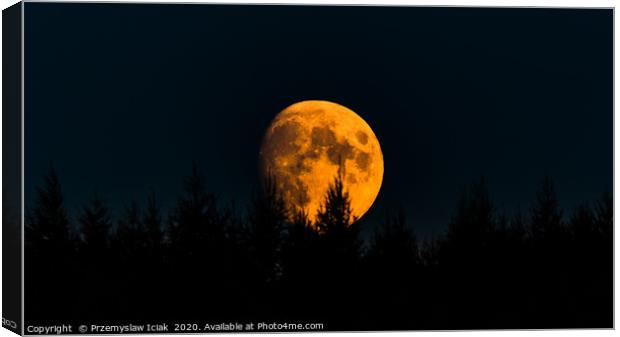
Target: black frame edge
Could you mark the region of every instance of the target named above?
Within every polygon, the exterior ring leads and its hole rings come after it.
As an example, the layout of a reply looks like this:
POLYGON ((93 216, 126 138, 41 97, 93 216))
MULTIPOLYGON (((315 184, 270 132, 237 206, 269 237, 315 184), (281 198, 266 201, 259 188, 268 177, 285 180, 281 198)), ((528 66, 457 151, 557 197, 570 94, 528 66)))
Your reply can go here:
POLYGON ((22 176, 23 168, 22 135, 23 131, 22 118, 22 26, 22 16, 23 2, 18 2, 2 11, 2 39, 3 55, 2 68, 3 98, 2 102, 3 140, 3 210, 2 227, 3 241, 2 251, 3 255, 2 262, 3 279, 2 294, 2 322, 3 327, 19 335, 23 334, 22 300, 23 282, 22 276, 23 220, 22 176))

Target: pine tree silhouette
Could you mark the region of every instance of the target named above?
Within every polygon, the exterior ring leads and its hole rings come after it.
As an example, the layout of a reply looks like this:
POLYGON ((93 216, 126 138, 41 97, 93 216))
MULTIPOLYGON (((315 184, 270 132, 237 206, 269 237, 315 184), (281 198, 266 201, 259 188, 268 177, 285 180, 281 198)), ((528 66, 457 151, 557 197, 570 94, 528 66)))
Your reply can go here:
POLYGON ((469 245, 482 245, 484 242, 495 229, 496 222, 495 209, 491 201, 485 181, 482 176, 479 181, 471 185, 469 191, 464 191, 460 197, 456 213, 453 217, 448 227, 447 239, 456 242, 463 242, 469 245))
POLYGON ((578 242, 588 242, 594 240, 598 235, 598 229, 595 224, 595 216, 591 209, 587 205, 583 204, 578 206, 575 211, 570 220, 570 227, 573 231, 573 235, 578 242))
POLYGON ((614 268, 614 232, 613 199, 612 195, 606 191, 597 202, 594 213, 594 224, 598 238, 588 245, 590 251, 592 251, 592 257, 588 262, 590 267, 589 272, 581 274, 581 276, 587 275, 591 285, 591 289, 596 289, 593 293, 587 294, 582 307, 597 308, 592 311, 592 316, 587 319, 583 319, 582 326, 594 325, 603 326, 609 326, 613 319, 613 282, 614 278, 613 274, 614 268))
POLYGON ((406 316, 415 315, 419 317, 420 311, 417 307, 413 307, 408 310, 394 310, 389 317, 385 317, 380 311, 388 307, 392 308, 405 306, 409 303, 420 300, 420 296, 413 296, 414 288, 423 287, 421 258, 416 235, 407 225, 404 209, 400 209, 396 216, 388 215, 383 223, 377 228, 371 241, 369 250, 365 257, 368 268, 364 278, 371 282, 374 291, 365 297, 370 301, 374 313, 370 319, 375 320, 381 316, 381 324, 392 325, 407 318, 406 316))
POLYGON ((323 261, 317 261, 318 253, 318 242, 319 234, 315 229, 307 214, 304 210, 297 210, 289 223, 287 223, 287 228, 285 238, 282 249, 282 265, 284 282, 289 286, 295 289, 290 291, 299 291, 298 288, 305 289, 309 287, 314 283, 318 281, 319 276, 317 271, 318 265, 323 261))
MULTIPOLYGON (((34 208, 26 217, 25 230, 25 276, 24 283, 26 288, 25 297, 29 304, 36 300, 36 305, 30 307, 30 318, 48 319, 61 318, 64 311, 56 310, 57 302, 61 308, 71 302, 64 299, 73 287, 74 283, 73 279, 75 264, 75 247, 70 229, 70 220, 65 206, 60 182, 55 170, 51 167, 49 173, 45 178, 43 186, 36 189, 36 197, 34 208)), ((27 303, 25 309, 29 308, 27 303)))
POLYGON ((51 259, 63 259, 68 257, 71 253, 73 248, 71 239, 70 224, 65 206, 60 183, 58 176, 53 168, 50 168, 50 172, 45 178, 43 187, 36 188, 36 196, 35 207, 32 212, 26 219, 26 233, 27 243, 31 245, 31 249, 28 250, 29 253, 35 253, 42 257, 47 257, 51 259))
POLYGON ((327 192, 314 224, 302 209, 291 214, 276 191, 274 181, 269 182, 263 195, 254 197, 249 216, 218 207, 216 197, 207 190, 195 164, 182 194, 171 213, 164 214, 151 192, 143 209, 133 202, 115 220, 103 201, 96 194, 79 215, 79 236, 72 235, 70 218, 64 204, 58 177, 53 169, 38 190, 34 205, 26 220, 26 315, 31 319, 56 321, 70 316, 86 321, 116 318, 142 320, 154 317, 181 319, 270 319, 286 321, 309 319, 324 322, 331 329, 427 329, 609 327, 613 325, 613 197, 607 193, 591 207, 584 203, 576 209, 565 223, 550 179, 546 178, 529 213, 509 215, 497 211, 489 195, 484 179, 475 182, 462 196, 444 236, 427 238, 421 248, 402 211, 379 225, 366 250, 360 231, 361 221, 356 221, 340 172, 327 192), (168 215, 167 232, 162 231, 162 219, 168 215), (111 232, 113 220, 118 224, 116 232, 111 232))
POLYGON ((87 205, 83 207, 82 213, 79 219, 81 227, 80 249, 83 257, 95 261, 100 261, 105 260, 107 256, 105 252, 109 246, 109 236, 112 226, 112 222, 110 212, 104 202, 96 192, 87 205))
POLYGON ((132 202, 125 210, 122 216, 119 220, 113 243, 123 259, 135 260, 140 259, 145 252, 147 235, 145 227, 142 221, 140 209, 136 202, 132 202))
POLYGON ((151 256, 152 260, 161 260, 161 256, 163 252, 162 216, 156 198, 155 194, 152 190, 147 199, 147 204, 146 209, 142 218, 142 222, 146 232, 146 243, 148 254, 151 256))
POLYGON ((265 281, 269 282, 280 277, 282 265, 281 261, 282 245, 284 233, 289 216, 286 204, 282 196, 278 192, 275 179, 271 174, 264 183, 265 186, 263 195, 258 195, 254 197, 253 204, 253 208, 250 215, 251 231, 251 247, 256 261, 265 281))
POLYGON ((315 311, 324 306, 323 311, 326 321, 333 325, 340 324, 347 325, 356 319, 350 314, 359 300, 359 289, 354 281, 360 278, 360 269, 361 243, 359 237, 359 223, 355 222, 356 218, 352 214, 349 195, 344 188, 341 172, 335 178, 325 195, 325 199, 317 213, 315 228, 318 232, 316 248, 311 250, 314 255, 315 262, 312 269, 316 276, 311 278, 317 282, 313 284, 317 292, 313 292, 315 311))
POLYGON ((498 219, 495 207, 490 198, 485 179, 482 177, 468 188, 462 192, 458 202, 457 209, 448 226, 445 238, 440 244, 439 261, 440 285, 447 290, 441 294, 441 300, 451 304, 446 310, 446 314, 450 319, 451 324, 464 328, 472 328, 479 325, 483 325, 489 314, 483 313, 474 313, 468 310, 467 303, 477 302, 480 307, 491 307, 493 298, 480 296, 490 290, 487 286, 492 279, 498 277, 493 272, 494 254, 492 242, 495 238, 498 219), (463 275, 475 275, 475 277, 463 277, 463 275), (459 282, 449 282, 458 278, 459 282))
POLYGON ((230 212, 222 211, 218 208, 216 197, 206 189, 203 177, 194 163, 191 175, 185 180, 185 193, 178 198, 176 207, 169 218, 168 225, 168 264, 170 268, 169 282, 171 287, 179 291, 175 294, 170 294, 169 305, 181 308, 175 315, 183 314, 187 317, 199 317, 200 313, 214 317, 221 317, 234 309, 236 294, 232 289, 238 289, 243 281, 236 277, 238 250, 230 232, 230 212), (207 302, 212 303, 202 311, 190 310, 195 305, 207 302))
MULTIPOLYGON (((164 259, 163 240, 161 233, 161 219, 160 212, 152 191, 147 198, 146 207, 143 211, 136 202, 130 203, 118 219, 117 228, 111 239, 110 246, 110 257, 114 270, 124 275, 122 282, 123 286, 117 286, 118 299, 131 298, 131 301, 123 301, 122 305, 110 303, 107 305, 119 307, 117 311, 122 313, 127 317, 147 319, 157 314, 156 307, 166 300, 161 297, 154 297, 153 294, 158 292, 169 284, 162 272, 164 259)), ((105 300, 100 300, 100 305, 106 304, 105 300)), ((114 281, 110 280, 108 284, 114 281)))
POLYGON ((324 202, 320 207, 317 213, 315 228, 317 229, 326 250, 333 254, 331 258, 334 259, 342 258, 350 260, 356 260, 360 253, 360 244, 358 239, 359 225, 353 222, 357 219, 353 216, 348 192, 344 188, 342 175, 338 174, 326 193, 324 202))
POLYGON ((285 239, 282 248, 282 266, 284 282, 295 291, 301 291, 310 287, 317 282, 319 278, 318 266, 323 261, 317 261, 318 254, 318 242, 319 234, 315 229, 314 225, 309 219, 307 213, 303 210, 297 210, 294 214, 290 222, 287 223, 285 239))
POLYGON ((317 223, 316 225, 320 233, 325 233, 331 230, 347 228, 350 223, 354 220, 352 213, 348 192, 344 190, 342 176, 339 174, 331 185, 326 193, 324 202, 319 209, 317 216, 317 223))
POLYGON ((603 235, 608 238, 613 238, 613 198, 610 193, 606 192, 601 197, 596 203, 595 218, 595 222, 599 232, 603 235))
POLYGON ((196 164, 193 164, 192 173, 185 181, 185 195, 178 199, 176 208, 174 209, 169 221, 169 236, 172 252, 179 259, 184 260, 190 258, 195 258, 201 254, 205 254, 204 250, 210 248, 204 243, 219 241, 224 235, 224 231, 219 222, 219 217, 216 200, 214 195, 206 191, 203 177, 199 172, 196 164))
POLYGON ((564 232, 564 224, 562 218, 562 211, 559 206, 555 191, 554 184, 547 175, 543 180, 541 188, 537 193, 536 202, 531 210, 530 230, 530 234, 535 241, 544 240, 542 241, 560 239, 564 232))
POLYGON ((393 265, 392 268, 399 269, 413 268, 421 263, 420 254, 416 235, 407 227, 405 212, 401 207, 396 217, 388 217, 380 228, 376 229, 371 245, 369 255, 379 259, 384 263, 393 265))

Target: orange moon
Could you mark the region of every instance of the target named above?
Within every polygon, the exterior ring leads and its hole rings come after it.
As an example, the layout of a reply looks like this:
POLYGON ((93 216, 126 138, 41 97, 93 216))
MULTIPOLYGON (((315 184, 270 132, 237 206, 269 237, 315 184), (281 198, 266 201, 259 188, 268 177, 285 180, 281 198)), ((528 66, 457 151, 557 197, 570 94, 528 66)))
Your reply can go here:
POLYGON ((276 187, 290 209, 295 211, 304 210, 313 223, 316 219, 316 215, 325 198, 326 192, 338 174, 342 163, 343 185, 351 200, 352 215, 357 219, 361 218, 370 208, 378 195, 382 182, 384 170, 383 156, 378 139, 368 124, 353 111, 342 105, 328 101, 310 100, 296 103, 287 107, 274 118, 267 130, 260 149, 259 164, 261 177, 266 180, 270 175, 274 178, 276 187))

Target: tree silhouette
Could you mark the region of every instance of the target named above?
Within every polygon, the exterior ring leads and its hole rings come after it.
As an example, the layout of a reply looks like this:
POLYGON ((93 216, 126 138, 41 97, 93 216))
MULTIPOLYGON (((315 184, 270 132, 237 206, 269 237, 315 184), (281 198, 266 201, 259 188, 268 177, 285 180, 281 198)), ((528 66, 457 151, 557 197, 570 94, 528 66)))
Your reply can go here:
POLYGON ((219 217, 216 200, 214 195, 206 191, 203 177, 194 163, 191 175, 185 180, 185 195, 178 199, 176 208, 174 209, 169 221, 169 236, 172 252, 177 258, 182 260, 189 259, 205 254, 204 250, 211 247, 206 247, 205 242, 213 242, 221 240, 224 234, 224 230, 220 225, 219 217))
MULTIPOLYGON (((244 265, 240 261, 240 255, 235 236, 231 231, 231 212, 219 210, 215 195, 207 191, 203 177, 194 163, 191 175, 185 180, 185 193, 179 197, 168 222, 168 262, 170 276, 169 285, 179 292, 170 295, 169 304, 179 308, 187 305, 189 297, 195 303, 218 303, 205 309, 211 317, 219 317, 233 310, 236 302, 233 298, 236 294, 232 289, 239 289, 244 281, 239 277, 237 265, 244 265), (203 289, 208 291, 198 291, 203 289)), ((185 310, 180 309, 175 315, 183 314, 187 317, 199 317, 199 312, 189 310, 190 306, 185 310)))
POLYGON ((570 222, 570 226, 573 232, 573 236, 575 237, 578 242, 587 242, 595 239, 598 235, 598 229, 595 225, 595 216, 591 209, 587 205, 583 204, 578 206, 575 211, 571 218, 570 222))
POLYGON ((154 259, 160 259, 162 254, 163 246, 162 217, 155 194, 152 190, 148 197, 146 209, 142 218, 142 222, 146 232, 146 244, 149 255, 154 259))
POLYGON ((608 238, 613 238, 613 198, 610 193, 606 192, 601 197, 596 203, 595 222, 597 228, 599 232, 603 235, 608 238))
POLYGON ((348 226, 354 219, 350 205, 350 201, 348 193, 344 189, 342 177, 339 173, 336 177, 326 193, 324 202, 318 210, 316 227, 318 228, 319 232, 324 233, 335 230, 341 230, 348 227, 348 226))
POLYGON ((132 260, 140 259, 146 250, 147 239, 147 235, 143 221, 142 221, 140 209, 136 202, 132 202, 125 210, 122 216, 118 222, 118 224, 113 243, 121 255, 121 258, 132 260))
POLYGON ((454 242, 462 242, 468 245, 481 245, 489 238, 489 234, 495 230, 496 221, 495 210, 490 198, 484 178, 481 177, 479 181, 471 185, 469 191, 463 191, 458 204, 456 213, 453 217, 448 227, 447 239, 454 242))
POLYGON ((284 282, 289 286, 296 289, 294 291, 303 291, 319 281, 318 267, 323 262, 316 259, 319 255, 318 248, 318 244, 319 234, 316 230, 313 224, 309 219, 307 213, 303 210, 297 210, 291 220, 287 224, 287 228, 282 248, 282 265, 284 282))
MULTIPOLYGON (((160 297, 153 298, 152 294, 156 293, 165 287, 166 279, 162 274, 164 258, 164 251, 161 227, 161 217, 159 208, 155 200, 154 194, 152 191, 148 196, 145 209, 141 209, 136 202, 130 203, 119 217, 116 230, 111 237, 109 259, 114 270, 125 275, 121 285, 116 285, 117 291, 124 295, 119 299, 132 298, 131 302, 124 300, 122 304, 107 302, 108 298, 99 301, 100 306, 106 304, 111 307, 116 306, 118 311, 129 317, 146 319, 156 314, 157 303, 165 301, 160 297)), ((102 276, 93 271, 89 278, 100 280, 102 276)), ((106 281, 107 285, 119 281, 116 279, 106 281)))
POLYGON ((185 189, 170 212, 163 211, 151 191, 143 208, 132 202, 115 219, 97 193, 79 213, 79 236, 71 235, 71 219, 65 208, 58 177, 52 169, 37 193, 26 223, 26 314, 30 320, 45 322, 73 317, 84 322, 106 319, 151 320, 155 317, 165 319, 264 320, 287 321, 313 320, 323 322, 332 330, 441 329, 588 327, 611 327, 613 322, 613 197, 607 193, 594 203, 581 203, 565 223, 551 180, 546 177, 529 212, 509 214, 496 209, 482 178, 463 192, 444 235, 428 237, 420 245, 411 224, 407 223, 403 210, 378 224, 370 238, 359 230, 370 222, 356 221, 340 173, 330 186, 313 224, 304 210, 289 210, 270 179, 262 195, 255 195, 248 213, 218 207, 217 198, 206 189, 203 178, 194 164, 191 175, 185 181, 185 189), (162 231, 163 219, 167 218, 167 229, 162 231))
POLYGON ((591 289, 596 289, 594 292, 585 296, 584 306, 595 308, 592 312, 591 317, 582 318, 581 322, 582 326, 588 326, 593 321, 600 326, 604 326, 613 321, 613 313, 606 309, 613 307, 614 253, 614 233, 613 198, 611 194, 606 191, 597 202, 594 214, 595 219, 594 223, 598 236, 597 240, 593 240, 589 246, 593 254, 589 262, 590 267, 588 275, 591 286, 591 289))
POLYGON ((70 224, 65 206, 60 182, 55 170, 51 167, 49 174, 45 177, 43 187, 36 188, 36 197, 35 206, 31 213, 26 218, 26 234, 28 238, 28 243, 32 245, 28 250, 29 253, 33 253, 38 255, 42 258, 57 259, 63 259, 68 258, 73 248, 71 239, 70 224))
POLYGON ((468 304, 477 301, 482 307, 493 305, 490 298, 482 298, 476 295, 490 290, 486 287, 496 275, 492 273, 493 259, 492 241, 496 232, 498 218, 493 204, 490 198, 485 179, 481 178, 462 191, 457 206, 456 211, 448 225, 444 241, 440 243, 438 281, 447 290, 440 295, 440 302, 452 304, 446 311, 456 326, 471 327, 478 325, 482 325, 486 315, 475 314, 468 310, 468 304), (477 275, 477 277, 464 277, 464 275, 477 275))
POLYGON ((344 188, 342 176, 338 174, 326 193, 324 202, 320 207, 317 213, 315 226, 327 251, 332 255, 331 260, 341 258, 347 260, 355 260, 359 254, 360 245, 358 238, 359 224, 353 222, 356 220, 352 213, 349 195, 344 188))
POLYGON ((273 176, 269 176, 264 183, 264 194, 255 196, 253 202, 253 208, 250 214, 251 233, 250 241, 252 252, 265 281, 269 282, 280 277, 282 265, 281 260, 282 245, 284 233, 289 215, 284 199, 278 192, 275 180, 273 176))
POLYGON ((381 264, 385 264, 389 266, 388 268, 398 269, 413 268, 421 263, 420 253, 416 236, 407 226, 404 210, 400 209, 396 217, 388 217, 381 227, 376 230, 371 245, 369 256, 382 260, 381 264))
MULTIPOLYGON (((422 267, 420 252, 416 235, 407 225, 404 209, 400 209, 396 216, 386 216, 386 220, 377 228, 371 241, 369 250, 365 258, 367 265, 366 279, 371 280, 374 291, 367 295, 367 299, 371 299, 373 303, 373 310, 385 310, 385 306, 398 307, 420 300, 421 295, 413 295, 416 288, 425 286, 422 277, 422 267)), ((419 315, 420 308, 416 308, 403 312, 394 311, 386 324, 393 324, 404 319, 409 315, 419 315)), ((374 317, 381 316, 381 312, 375 312, 374 317)))
POLYGON ((112 225, 111 215, 109 209, 96 192, 89 203, 83 209, 79 220, 81 227, 81 242, 80 249, 83 253, 85 257, 99 261, 105 258, 104 253, 109 245, 109 235, 112 225))
POLYGON ((359 292, 355 282, 360 276, 361 243, 359 239, 359 224, 353 216, 348 192, 344 188, 342 176, 340 172, 329 187, 323 203, 318 210, 315 225, 318 234, 316 242, 316 248, 311 249, 315 261, 311 270, 318 276, 311 278, 317 281, 314 285, 319 293, 313 293, 317 302, 314 303, 316 311, 321 307, 325 307, 324 314, 329 324, 349 324, 354 318, 345 313, 360 300, 358 296, 359 292), (334 301, 335 297, 339 301, 334 301))
MULTIPOLYGON (((478 181, 462 192, 457 207, 456 212, 448 225, 445 241, 441 244, 439 256, 442 269, 449 274, 446 278, 456 277, 456 274, 471 273, 478 273, 483 276, 491 267, 493 254, 491 243, 496 233, 498 219, 494 206, 491 201, 485 180, 481 177, 478 181)), ((470 279, 462 279, 463 281, 452 289, 458 293, 453 296, 461 297, 479 289, 481 283, 470 279)), ((464 297, 463 302, 472 300, 464 297)))
MULTIPOLYGON (((43 186, 36 189, 36 197, 34 207, 25 220, 26 241, 25 246, 25 287, 29 290, 25 294, 25 299, 30 303, 36 299, 38 305, 31 307, 30 316, 50 319, 62 317, 62 312, 55 310, 55 303, 61 302, 73 286, 72 278, 74 266, 74 244, 70 229, 70 222, 64 203, 60 181, 54 169, 50 168, 49 174, 45 177, 43 186), (50 277, 50 275, 62 276, 64 277, 50 277)), ((72 302, 65 299, 65 303, 72 302)), ((25 305, 26 310, 30 306, 25 305)))
POLYGON ((535 241, 542 240, 557 239, 563 236, 565 228, 562 219, 562 211, 559 206, 555 191, 554 184, 547 175, 543 180, 541 188, 537 193, 536 201, 531 211, 530 234, 535 241))

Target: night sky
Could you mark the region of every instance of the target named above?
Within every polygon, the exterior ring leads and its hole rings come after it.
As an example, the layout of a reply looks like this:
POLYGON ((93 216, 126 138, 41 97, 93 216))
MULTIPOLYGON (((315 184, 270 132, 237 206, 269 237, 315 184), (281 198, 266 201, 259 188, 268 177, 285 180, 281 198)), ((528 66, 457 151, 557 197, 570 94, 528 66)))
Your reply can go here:
POLYGON ((582 201, 592 201, 612 188, 613 168, 613 47, 612 10, 366 7, 166 5, 25 3, 25 32, 26 208, 32 207, 35 187, 40 185, 52 162, 59 174, 72 218, 95 190, 104 197, 117 215, 130 200, 144 201, 151 187, 166 210, 173 207, 194 160, 206 177, 208 188, 220 196, 224 205, 234 200, 239 208, 245 207, 258 185, 257 161, 261 137, 274 116, 291 103, 311 99, 329 100, 350 107, 369 123, 381 143, 385 162, 384 182, 377 200, 366 217, 368 229, 383 218, 386 211, 404 207, 411 225, 420 235, 442 234, 462 189, 483 175, 500 211, 528 210, 543 176, 548 175, 555 181, 560 202, 568 211, 582 201))

